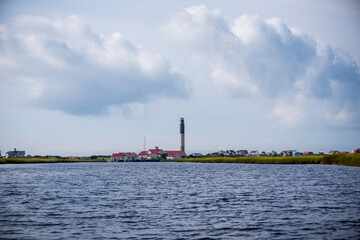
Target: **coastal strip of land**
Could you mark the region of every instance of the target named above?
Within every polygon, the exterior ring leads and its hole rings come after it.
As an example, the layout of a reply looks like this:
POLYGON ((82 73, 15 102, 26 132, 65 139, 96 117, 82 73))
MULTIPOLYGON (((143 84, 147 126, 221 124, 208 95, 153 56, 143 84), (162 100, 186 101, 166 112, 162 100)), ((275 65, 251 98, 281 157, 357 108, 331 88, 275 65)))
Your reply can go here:
POLYGON ((77 159, 73 158, 60 159, 40 158, 4 158, 0 159, 0 164, 19 164, 38 163, 62 163, 81 162, 104 162, 107 160, 99 159, 95 159, 81 158, 77 159))
MULTIPOLYGON (((333 165, 356 166, 360 166, 360 153, 340 153, 342 154, 320 155, 305 156, 283 157, 261 157, 263 156, 255 157, 222 157, 200 158, 187 158, 167 160, 161 160, 167 162, 188 162, 211 163, 232 163, 255 164, 324 164, 333 165)), ((60 159, 38 158, 0 158, 0 164, 15 164, 38 163, 62 163, 81 162, 104 162, 108 160, 103 158, 93 159, 87 157, 82 158, 64 158, 60 159)))
POLYGON ((224 157, 202 158, 192 158, 168 160, 164 160, 162 161, 175 162, 188 162, 211 163, 232 163, 255 164, 324 164, 333 165, 356 166, 360 166, 360 154, 354 153, 349 154, 343 154, 321 155, 305 156, 283 157, 224 157))

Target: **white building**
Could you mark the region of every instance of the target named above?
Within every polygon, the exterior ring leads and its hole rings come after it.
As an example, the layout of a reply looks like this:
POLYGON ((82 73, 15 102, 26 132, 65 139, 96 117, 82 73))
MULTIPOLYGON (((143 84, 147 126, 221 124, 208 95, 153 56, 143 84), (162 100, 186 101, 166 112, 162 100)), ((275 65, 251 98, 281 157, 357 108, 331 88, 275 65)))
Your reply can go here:
POLYGON ((9 158, 25 158, 25 151, 17 151, 15 147, 14 150, 15 151, 10 151, 6 152, 6 157, 9 158))

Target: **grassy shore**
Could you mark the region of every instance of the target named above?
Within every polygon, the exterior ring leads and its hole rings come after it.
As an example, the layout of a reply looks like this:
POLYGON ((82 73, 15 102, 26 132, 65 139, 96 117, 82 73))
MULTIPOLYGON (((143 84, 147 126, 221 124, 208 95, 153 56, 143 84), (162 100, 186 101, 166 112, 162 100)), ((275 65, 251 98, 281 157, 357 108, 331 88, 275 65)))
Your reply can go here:
POLYGON ((189 162, 212 163, 236 163, 259 164, 332 164, 348 166, 360 166, 360 154, 334 154, 332 155, 319 155, 307 156, 285 157, 226 157, 204 158, 194 158, 184 159, 166 160, 164 161, 185 162, 189 162))
POLYGON ((37 158, 3 158, 1 159, 0 160, 0 164, 18 164, 37 163, 51 163, 70 162, 102 162, 107 161, 98 159, 94 160, 88 159, 57 159, 37 158))
MULTIPOLYGON (((308 156, 286 157, 225 157, 203 158, 190 158, 186 159, 164 160, 162 161, 173 162, 189 162, 212 163, 234 163, 257 164, 326 164, 333 165, 356 166, 360 166, 360 154, 335 154, 331 155, 320 155, 308 156)), ((91 159, 87 158, 81 159, 57 159, 35 158, 0 158, 0 164, 15 164, 38 163, 48 163, 71 162, 102 162, 107 161, 102 159, 91 159)))

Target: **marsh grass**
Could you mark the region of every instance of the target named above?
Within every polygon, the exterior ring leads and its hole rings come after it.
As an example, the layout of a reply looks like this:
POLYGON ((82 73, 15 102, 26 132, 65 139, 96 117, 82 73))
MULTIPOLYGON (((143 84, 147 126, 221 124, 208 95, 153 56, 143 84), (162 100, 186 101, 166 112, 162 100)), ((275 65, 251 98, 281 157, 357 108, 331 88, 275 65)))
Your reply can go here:
MULTIPOLYGON (((189 162, 212 163, 233 163, 256 164, 326 164, 333 165, 356 166, 360 166, 360 154, 356 153, 357 154, 344 154, 322 155, 305 156, 287 157, 236 157, 238 158, 230 157, 199 158, 180 159, 170 160, 162 160, 169 162, 189 162)), ((15 164, 38 163, 44 163, 75 162, 102 162, 107 160, 96 159, 92 160, 88 158, 78 159, 56 159, 34 158, 26 159, 28 158, 0 158, 0 164, 15 164)))
POLYGON ((349 154, 341 153, 343 154, 339 154, 327 155, 322 159, 321 164, 333 164, 349 166, 360 166, 360 153, 349 154))
POLYGON ((189 162, 212 163, 230 163, 265 164, 332 164, 350 166, 360 166, 360 154, 335 154, 333 155, 319 155, 307 156, 285 157, 237 157, 239 158, 228 157, 201 158, 181 159, 169 160, 164 161, 189 162))
POLYGON ((100 162, 105 160, 100 160, 82 159, 55 159, 37 158, 2 158, 4 159, 0 159, 0 164, 18 164, 37 163, 51 163, 70 162, 100 162))

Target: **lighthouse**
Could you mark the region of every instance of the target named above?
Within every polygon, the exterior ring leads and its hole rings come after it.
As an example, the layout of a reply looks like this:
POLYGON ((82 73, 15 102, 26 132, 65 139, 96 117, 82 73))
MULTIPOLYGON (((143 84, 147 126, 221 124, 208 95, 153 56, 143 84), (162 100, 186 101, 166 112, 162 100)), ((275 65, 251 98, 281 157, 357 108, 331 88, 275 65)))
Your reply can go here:
POLYGON ((181 118, 180 121, 180 151, 186 152, 185 151, 185 135, 184 137, 185 131, 184 118, 181 118))

